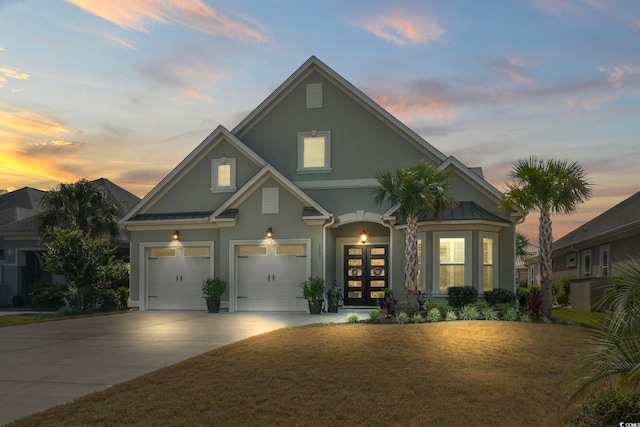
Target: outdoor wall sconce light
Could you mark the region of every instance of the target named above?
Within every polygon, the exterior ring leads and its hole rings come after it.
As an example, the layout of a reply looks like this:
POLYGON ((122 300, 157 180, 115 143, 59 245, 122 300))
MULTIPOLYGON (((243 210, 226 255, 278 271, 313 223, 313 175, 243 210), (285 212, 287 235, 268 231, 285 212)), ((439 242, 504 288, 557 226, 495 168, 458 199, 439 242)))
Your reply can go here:
POLYGON ((178 241, 180 236, 180 234, 178 230, 176 230, 175 232, 174 230, 172 237, 174 241, 178 241))
POLYGON ((363 230, 360 236, 360 240, 363 245, 367 243, 367 239, 368 237, 366 232, 363 227, 363 230))
POLYGON ((273 235, 272 228, 268 228, 266 231, 266 238, 267 238, 271 239, 273 235))

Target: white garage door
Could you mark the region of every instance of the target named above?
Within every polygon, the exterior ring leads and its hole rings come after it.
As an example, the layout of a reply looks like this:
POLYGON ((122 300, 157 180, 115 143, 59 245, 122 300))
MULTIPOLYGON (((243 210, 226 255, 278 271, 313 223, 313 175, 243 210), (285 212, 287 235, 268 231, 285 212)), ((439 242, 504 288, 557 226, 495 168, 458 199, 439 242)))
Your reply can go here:
POLYGON ((184 247, 160 247, 148 249, 148 309, 199 310, 206 310, 206 302, 202 296, 202 283, 210 274, 211 257, 210 246, 188 246, 184 247))
POLYGON ((306 280, 307 265, 306 244, 287 244, 285 245, 264 246, 258 245, 245 245, 236 247, 237 289, 237 310, 242 311, 308 311, 308 304, 302 294, 301 283, 306 280))

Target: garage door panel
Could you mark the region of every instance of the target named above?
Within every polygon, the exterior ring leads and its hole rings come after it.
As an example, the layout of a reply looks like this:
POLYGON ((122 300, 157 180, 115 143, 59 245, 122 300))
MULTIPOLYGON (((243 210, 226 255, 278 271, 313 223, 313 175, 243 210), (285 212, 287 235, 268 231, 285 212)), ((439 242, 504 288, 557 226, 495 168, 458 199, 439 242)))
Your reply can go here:
POLYGON ((206 310, 206 301, 202 296, 202 283, 210 275, 211 267, 211 256, 188 256, 189 252, 199 254, 206 250, 206 254, 210 252, 208 246, 201 247, 189 247, 190 251, 185 251, 181 248, 151 248, 149 251, 151 255, 160 255, 148 257, 148 309, 199 310, 206 310))
MULTIPOLYGON (((307 263, 306 257, 293 255, 275 255, 275 247, 268 247, 264 255, 240 255, 236 257, 237 277, 237 309, 241 311, 308 311, 308 304, 302 297, 301 283, 306 279, 307 263)), ((238 249, 238 253, 258 253, 257 249, 242 247, 238 249)))

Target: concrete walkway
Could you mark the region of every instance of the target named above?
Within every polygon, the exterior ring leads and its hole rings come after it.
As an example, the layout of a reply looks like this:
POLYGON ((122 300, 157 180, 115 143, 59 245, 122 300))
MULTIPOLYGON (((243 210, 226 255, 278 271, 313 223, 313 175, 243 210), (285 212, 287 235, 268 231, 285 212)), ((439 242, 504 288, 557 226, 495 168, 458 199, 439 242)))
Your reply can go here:
MULTIPOLYGON (((314 316, 303 313, 251 313, 161 312, 153 311, 58 321, 0 328, 0 425, 73 399, 144 374, 242 339, 288 326, 298 326, 316 323, 343 323, 350 311, 314 316)), ((360 318, 366 318, 369 314, 361 311, 360 318)))

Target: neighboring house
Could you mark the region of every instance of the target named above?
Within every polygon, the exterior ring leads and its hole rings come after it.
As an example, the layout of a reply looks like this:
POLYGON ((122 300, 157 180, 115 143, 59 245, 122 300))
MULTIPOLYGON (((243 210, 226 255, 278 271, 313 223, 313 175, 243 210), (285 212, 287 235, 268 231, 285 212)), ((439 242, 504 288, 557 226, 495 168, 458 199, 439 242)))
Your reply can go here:
POLYGON ((553 283, 560 283, 564 277, 576 278, 571 282, 572 308, 588 309, 601 293, 602 288, 598 284, 605 283, 615 277, 620 275, 621 267, 627 262, 638 255, 640 248, 640 191, 632 196, 554 242, 553 249, 553 283), (576 287, 587 289, 591 289, 590 293, 581 300, 577 299, 576 287))
MULTIPOLYGON (((30 285, 38 282, 61 283, 65 282, 63 277, 53 275, 45 270, 42 254, 46 248, 40 243, 39 226, 37 215, 42 211, 41 199, 45 192, 37 189, 26 187, 18 190, 0 195, 0 306, 11 304, 13 296, 20 295, 25 302, 29 301, 28 294, 30 285)), ((112 199, 121 206, 123 212, 127 212, 139 202, 139 198, 106 179, 102 178, 91 182, 103 186, 112 199)), ((128 233, 122 229, 120 234, 114 241, 117 247, 117 256, 128 260, 129 242, 128 233)))
POLYGON ((220 276, 228 285, 221 305, 231 310, 307 311, 308 307, 302 296, 301 282, 311 276, 322 276, 329 287, 335 284, 342 289, 345 306, 373 306, 384 297, 384 289, 392 289, 397 297, 404 298, 404 249, 406 225, 394 215, 397 207, 375 205, 371 192, 377 187, 376 173, 386 169, 394 170, 420 160, 451 171, 456 179, 451 190, 461 203, 437 221, 427 215, 421 216, 419 226, 420 287, 436 298, 445 298, 448 286, 474 285, 482 295, 486 289, 500 288, 515 289, 515 223, 523 218, 522 212, 502 213, 496 208, 503 195, 483 178, 481 170, 465 166, 455 158, 445 156, 318 59, 313 56, 231 131, 219 126, 174 169, 120 222, 131 234, 131 260, 130 305, 142 309, 206 309, 201 290, 202 281, 209 276, 220 276))
POLYGON ((520 286, 540 285, 539 254, 539 247, 530 243, 525 249, 526 256, 522 259, 516 258, 517 283, 520 286))

